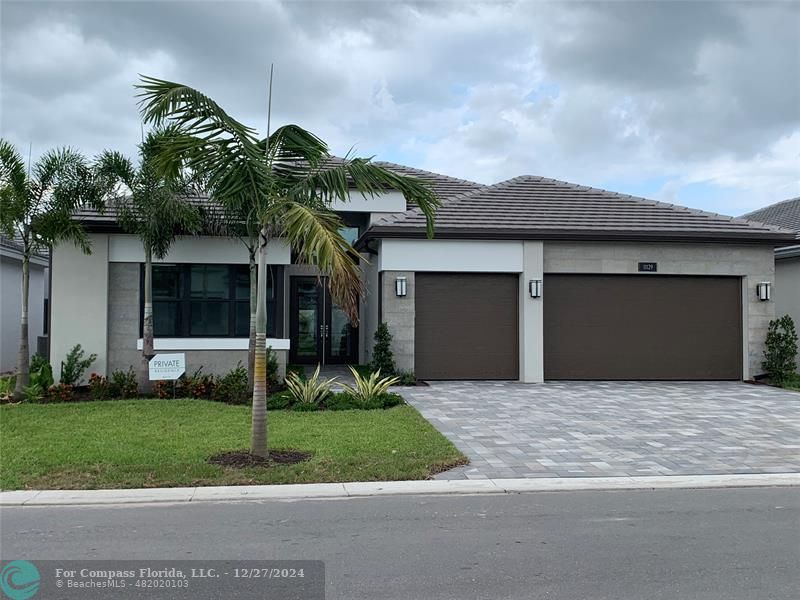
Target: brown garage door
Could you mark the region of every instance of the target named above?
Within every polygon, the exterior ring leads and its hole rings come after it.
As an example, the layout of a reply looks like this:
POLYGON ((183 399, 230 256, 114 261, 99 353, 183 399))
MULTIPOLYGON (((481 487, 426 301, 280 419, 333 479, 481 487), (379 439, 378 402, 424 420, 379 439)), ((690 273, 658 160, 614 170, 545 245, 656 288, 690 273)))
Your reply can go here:
POLYGON ((741 284, 739 278, 719 277, 592 275, 566 275, 546 274, 544 281, 544 369, 546 379, 736 380, 741 378, 742 348, 741 284))
POLYGON ((415 374, 422 379, 517 379, 519 363, 518 354, 518 308, 519 284, 518 275, 507 274, 417 273, 415 279, 415 374))

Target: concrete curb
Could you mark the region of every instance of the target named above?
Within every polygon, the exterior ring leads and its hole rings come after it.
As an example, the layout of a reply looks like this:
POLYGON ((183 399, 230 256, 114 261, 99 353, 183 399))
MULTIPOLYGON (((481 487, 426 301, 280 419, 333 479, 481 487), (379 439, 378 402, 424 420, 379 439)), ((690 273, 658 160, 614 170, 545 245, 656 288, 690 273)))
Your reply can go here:
POLYGON ((652 490, 663 489, 702 489, 800 486, 800 473, 727 475, 572 478, 493 479, 479 480, 437 480, 241 486, 99 490, 24 490, 0 492, 0 506, 50 506, 222 502, 277 500, 290 500, 410 495, 450 495, 499 494, 570 491, 652 490))

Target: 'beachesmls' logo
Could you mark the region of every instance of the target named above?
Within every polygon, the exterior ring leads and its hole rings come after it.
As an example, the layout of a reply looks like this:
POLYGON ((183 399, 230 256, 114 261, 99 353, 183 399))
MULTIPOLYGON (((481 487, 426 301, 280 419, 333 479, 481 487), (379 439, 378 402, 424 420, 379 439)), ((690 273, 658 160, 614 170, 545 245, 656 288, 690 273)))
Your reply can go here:
POLYGON ((40 574, 37 568, 33 563, 23 560, 16 560, 8 563, 3 567, 0 573, 0 588, 8 599, 13 600, 27 600, 31 598, 39 591, 40 581, 40 574))

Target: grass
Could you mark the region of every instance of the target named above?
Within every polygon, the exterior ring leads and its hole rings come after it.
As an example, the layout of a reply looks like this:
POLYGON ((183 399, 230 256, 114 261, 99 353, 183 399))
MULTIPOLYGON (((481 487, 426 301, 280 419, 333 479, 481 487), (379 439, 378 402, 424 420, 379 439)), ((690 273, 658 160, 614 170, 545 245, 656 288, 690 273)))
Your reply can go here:
POLYGON ((290 448, 312 452, 312 459, 304 463, 266 468, 234 469, 208 464, 208 457, 223 451, 247 448, 249 441, 250 409, 246 406, 235 406, 199 400, 131 400, 43 405, 25 404, 0 406, 0 489, 79 489, 361 481, 424 479, 434 473, 465 462, 464 456, 411 406, 399 406, 388 410, 325 412, 272 411, 268 415, 270 448, 290 448))

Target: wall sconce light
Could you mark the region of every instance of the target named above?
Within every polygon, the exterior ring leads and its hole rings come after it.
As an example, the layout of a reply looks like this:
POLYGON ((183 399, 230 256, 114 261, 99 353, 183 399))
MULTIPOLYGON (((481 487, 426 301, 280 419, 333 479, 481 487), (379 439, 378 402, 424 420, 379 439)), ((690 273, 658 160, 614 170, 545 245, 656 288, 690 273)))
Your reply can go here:
POLYGON ((529 280, 529 291, 531 298, 540 298, 542 295, 542 287, 543 283, 541 279, 529 280))
POLYGON ((771 283, 766 281, 756 284, 756 293, 759 300, 763 301, 767 301, 771 300, 771 283))
POLYGON ((397 277, 395 281, 395 289, 397 297, 405 297, 407 294, 407 277, 397 277))

